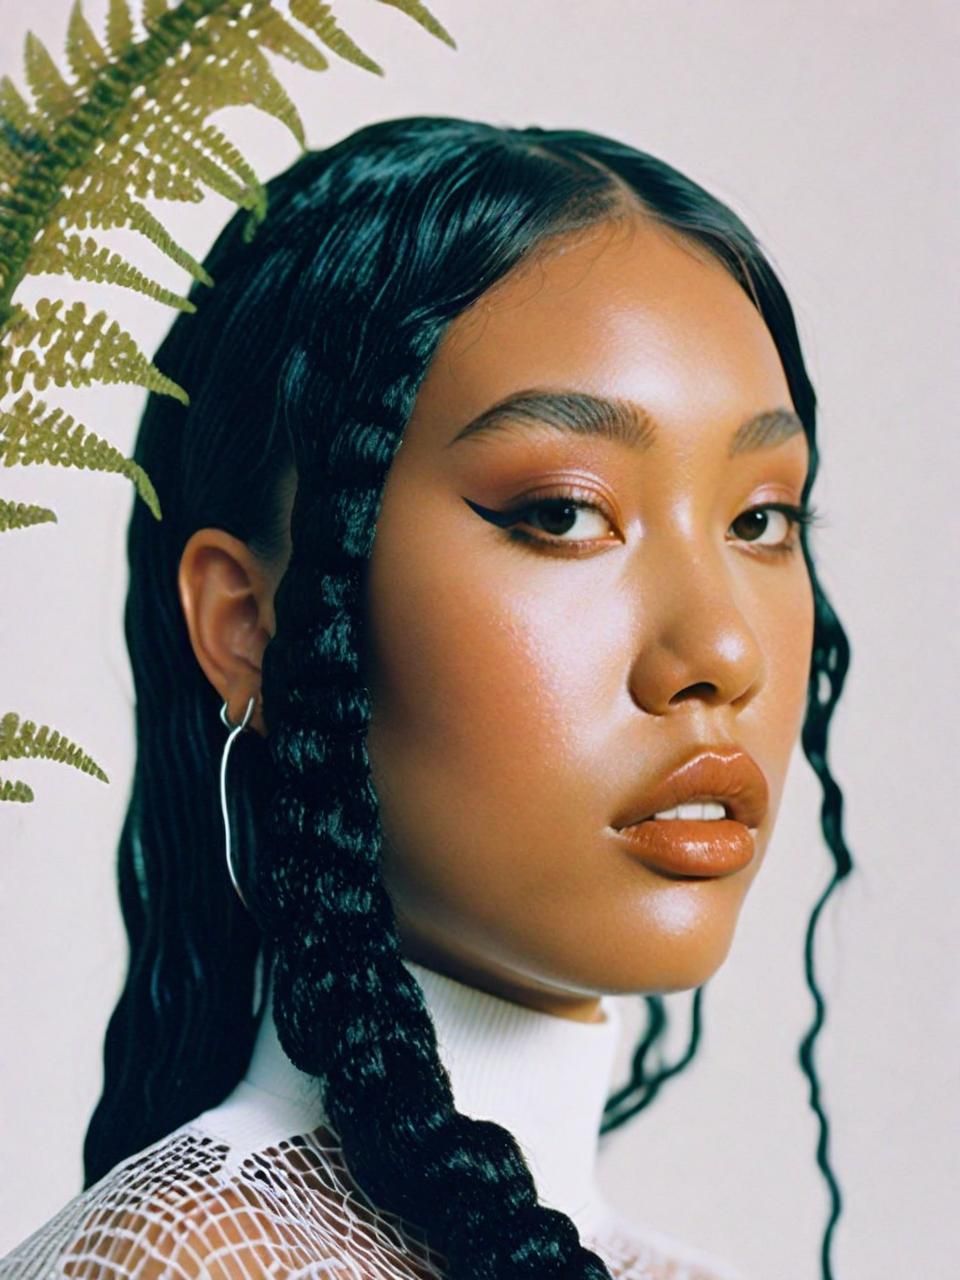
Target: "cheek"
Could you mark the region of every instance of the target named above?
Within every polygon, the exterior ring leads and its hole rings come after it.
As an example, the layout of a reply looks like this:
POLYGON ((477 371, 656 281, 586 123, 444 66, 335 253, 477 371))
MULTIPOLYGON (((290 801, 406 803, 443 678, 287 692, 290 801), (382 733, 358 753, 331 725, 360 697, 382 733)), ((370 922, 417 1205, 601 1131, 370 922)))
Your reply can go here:
POLYGON ((542 605, 507 573, 492 581, 476 570, 470 574, 429 573, 421 561, 416 570, 383 582, 374 609, 372 697, 377 730, 390 738, 396 750, 413 750, 446 761, 469 761, 471 768, 489 777, 514 770, 518 760, 540 752, 562 750, 571 730, 576 706, 581 708, 592 665, 571 641, 576 632, 577 618, 562 616, 562 609, 545 614, 542 605))
MULTIPOLYGON (((606 707, 613 709, 623 677, 624 625, 613 598, 598 607, 598 592, 589 598, 575 586, 578 572, 583 583, 597 568, 560 561, 546 565, 535 553, 508 546, 478 549, 477 533, 460 518, 441 536, 442 518, 427 523, 434 535, 425 538, 419 525, 402 527, 385 506, 369 578, 370 659, 369 678, 374 713, 370 733, 371 756, 377 755, 384 785, 406 807, 414 790, 428 806, 465 807, 478 817, 507 809, 521 819, 555 809, 558 790, 590 786, 590 772, 581 766, 597 752, 606 707)), ((493 544, 499 535, 480 530, 481 541, 493 544)))

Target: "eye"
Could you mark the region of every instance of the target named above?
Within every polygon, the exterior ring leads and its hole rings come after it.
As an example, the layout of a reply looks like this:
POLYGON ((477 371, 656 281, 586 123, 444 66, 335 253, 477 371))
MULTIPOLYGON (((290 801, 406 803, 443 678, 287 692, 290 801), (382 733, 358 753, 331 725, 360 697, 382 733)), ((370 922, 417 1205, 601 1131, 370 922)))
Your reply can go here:
POLYGON ((527 523, 551 535, 573 541, 594 540, 608 536, 611 528, 609 520, 595 504, 569 497, 555 497, 540 500, 523 509, 522 513, 527 515, 527 523), (577 532, 582 536, 566 539, 566 534, 577 532))
POLYGON ((735 530, 740 526, 739 531, 744 541, 763 547, 767 551, 778 553, 794 552, 799 544, 796 538, 788 541, 796 528, 812 524, 816 519, 816 512, 811 508, 782 503, 775 503, 751 508, 740 514, 730 527, 735 530), (773 533, 768 539, 767 533, 773 533))
POLYGON ((555 492, 526 500, 522 505, 503 511, 491 510, 465 498, 465 502, 480 516, 506 530, 512 540, 544 546, 562 546, 620 540, 611 519, 597 502, 584 499, 575 492, 555 492), (526 525, 540 534, 529 533, 519 526, 526 525))

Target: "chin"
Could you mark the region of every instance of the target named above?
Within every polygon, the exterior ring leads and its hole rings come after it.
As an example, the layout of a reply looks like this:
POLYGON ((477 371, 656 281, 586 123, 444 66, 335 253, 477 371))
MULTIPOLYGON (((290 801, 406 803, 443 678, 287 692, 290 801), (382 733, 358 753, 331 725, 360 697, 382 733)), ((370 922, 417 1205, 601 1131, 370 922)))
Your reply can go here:
POLYGON ((672 973, 658 982, 645 986, 642 993, 666 995, 679 992, 693 990, 702 986, 711 979, 722 966, 722 963, 714 966, 691 967, 683 972, 672 973))
POLYGON ((643 955, 637 954, 633 962, 628 947, 621 947, 615 968, 617 981, 610 983, 606 990, 627 994, 668 994, 700 987, 713 977, 724 964, 731 949, 735 933, 735 922, 712 920, 701 923, 682 935, 661 936, 647 946, 643 955))

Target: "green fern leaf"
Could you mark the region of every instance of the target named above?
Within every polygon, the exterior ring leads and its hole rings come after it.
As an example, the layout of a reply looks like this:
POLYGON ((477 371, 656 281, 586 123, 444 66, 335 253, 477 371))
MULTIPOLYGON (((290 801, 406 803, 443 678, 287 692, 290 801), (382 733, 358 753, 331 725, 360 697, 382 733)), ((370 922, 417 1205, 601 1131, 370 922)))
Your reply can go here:
MULTIPOLYGON (((119 254, 101 246, 90 236, 83 240, 77 235, 66 236, 61 243, 52 243, 49 235, 34 247, 32 258, 33 274, 69 274, 76 279, 115 284, 135 290, 176 309, 192 313, 196 311, 195 305, 187 298, 165 288, 147 277, 135 267, 122 259, 119 254)), ((50 230, 55 233, 61 231, 55 224, 50 230)))
POLYGON ((91 432, 58 406, 48 411, 44 401, 35 399, 26 391, 8 411, 0 410, 0 462, 6 466, 44 463, 54 465, 121 474, 130 479, 156 519, 162 520, 160 504, 154 486, 143 468, 108 442, 91 432))
POLYGON ((44 298, 37 301, 35 314, 31 314, 18 304, 14 304, 10 317, 0 327, 0 341, 6 349, 7 361, 0 366, 0 396, 10 389, 19 392, 26 376, 31 377, 37 390, 44 390, 51 380, 57 385, 85 386, 97 381, 107 383, 133 383, 162 394, 172 395, 182 403, 189 404, 187 392, 157 369, 137 347, 132 337, 115 322, 103 329, 107 316, 102 310, 88 319, 83 301, 74 302, 64 316, 59 316, 63 301, 44 298), (41 348, 50 347, 44 359, 30 348, 35 341, 41 348), (89 366, 81 363, 88 356, 92 358, 89 366), (16 348, 23 348, 22 354, 15 355, 16 348))
POLYGON ((315 33, 321 41, 341 57, 377 75, 384 75, 382 67, 362 51, 338 25, 332 15, 330 5, 319 0, 290 0, 290 12, 292 16, 315 33))
POLYGON ((379 2, 397 8, 409 16, 426 30, 441 40, 453 49, 457 48, 456 42, 450 34, 420 0, 379 0, 379 2))
MULTIPOLYGON (((166 131, 197 147, 211 158, 220 162, 225 169, 233 171, 257 197, 253 207, 265 209, 265 191, 256 173, 233 143, 215 126, 205 123, 205 116, 210 114, 209 105, 203 101, 196 101, 183 95, 179 81, 172 85, 165 82, 157 85, 147 112, 153 121, 159 120, 166 131)), ((137 119, 137 128, 141 119, 148 118, 143 116, 137 119)))
MULTIPOLYGON (((151 155, 167 160, 175 172, 181 172, 190 179, 201 181, 241 207, 257 211, 259 221, 266 214, 266 191, 248 165, 245 171, 253 177, 254 187, 240 183, 188 136, 192 131, 191 122, 182 122, 176 127, 179 112, 176 107, 170 115, 163 113, 159 104, 153 102, 144 108, 140 118, 153 122, 146 126, 145 136, 150 137, 151 155)), ((211 130, 209 135, 215 146, 220 146, 216 130, 211 130)))
POLYGON ((192 203, 201 203, 205 195, 202 187, 158 155, 138 152, 132 144, 118 142, 102 153, 109 159, 95 172, 85 191, 76 193, 78 202, 92 210, 105 203, 113 203, 121 198, 128 190, 138 197, 152 196, 161 199, 192 203))
POLYGON ((215 42, 215 51, 199 45, 188 52, 179 73, 189 78, 188 93, 207 106, 206 115, 222 106, 247 103, 267 112, 286 126, 303 149, 307 144, 299 112, 274 74, 266 58, 246 31, 246 26, 253 21, 253 15, 231 22, 226 15, 211 15, 206 30, 215 42))
POLYGON ((25 69, 29 86, 38 106, 50 122, 55 125, 69 113, 75 104, 73 92, 62 76, 51 56, 43 44, 32 32, 28 32, 25 41, 25 69))
POLYGON ((110 53, 114 58, 119 59, 133 42, 134 34, 132 17, 126 0, 109 0, 109 6, 107 18, 107 40, 110 53))
POLYGON ((260 6, 265 12, 258 25, 250 27, 251 35, 262 45, 278 55, 313 70, 320 71, 327 69, 330 64, 322 52, 299 32, 280 14, 270 6, 269 0, 263 0, 260 6))
MULTIPOLYGON (((5 138, 0 134, 0 183, 11 189, 26 163, 28 158, 24 151, 16 149, 8 144, 5 138)), ((0 234, 10 234, 10 228, 4 225, 0 225, 0 234)))
POLYGON ((0 78, 0 117, 14 127, 19 134, 28 136, 34 133, 44 135, 50 132, 50 125, 36 113, 32 111, 7 74, 0 78))
POLYGON ((168 12, 167 0, 143 0, 142 19, 144 26, 150 31, 154 30, 162 17, 168 12))
POLYGON ((233 170, 258 197, 253 206, 266 212, 266 193, 256 173, 232 142, 218 129, 212 125, 200 123, 201 108, 194 108, 198 118, 191 131, 199 143, 225 166, 233 170))
POLYGON ((75 0, 70 16, 67 35, 66 50, 70 66, 79 84, 84 88, 92 85, 101 71, 108 64, 108 55, 99 42, 82 13, 81 0, 75 0))
POLYGON ((68 764, 105 782, 109 782, 109 778, 98 764, 79 747, 45 724, 38 730, 35 721, 25 719, 21 724, 19 714, 9 711, 0 720, 0 760, 23 758, 40 758, 68 764))
POLYGON ((34 794, 31 788, 25 783, 19 780, 15 781, 0 780, 0 802, 24 802, 28 803, 34 801, 34 794))
POLYGON ((0 499, 0 532, 29 527, 44 523, 58 523, 56 515, 51 509, 31 504, 27 504, 0 499))
POLYGON ((163 225, 144 205, 122 192, 111 202, 90 207, 90 202, 72 195, 66 198, 59 208, 59 219, 62 231, 73 227, 84 230, 91 226, 107 229, 122 227, 141 233, 177 264, 187 270, 191 276, 209 286, 213 285, 213 279, 197 260, 173 240, 163 225))
POLYGON ((116 203, 115 212, 107 216, 120 218, 118 222, 108 221, 98 225, 111 226, 125 225, 142 234, 177 264, 188 271, 192 277, 208 286, 213 286, 214 280, 200 262, 175 242, 160 221, 143 205, 128 197, 123 197, 116 203))

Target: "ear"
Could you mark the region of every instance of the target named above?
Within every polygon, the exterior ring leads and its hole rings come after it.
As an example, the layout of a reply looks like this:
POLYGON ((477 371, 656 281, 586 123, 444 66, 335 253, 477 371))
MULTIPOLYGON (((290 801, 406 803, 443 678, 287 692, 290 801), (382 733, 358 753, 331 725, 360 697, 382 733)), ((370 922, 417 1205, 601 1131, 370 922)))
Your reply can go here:
POLYGON ((242 722, 251 695, 257 702, 247 726, 266 736, 267 729, 263 717, 260 683, 263 652, 275 631, 274 600, 276 581, 269 568, 240 540, 221 529, 205 528, 195 531, 184 547, 178 568, 178 591, 193 651, 205 675, 228 706, 227 714, 233 726, 242 722))

